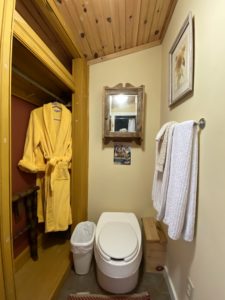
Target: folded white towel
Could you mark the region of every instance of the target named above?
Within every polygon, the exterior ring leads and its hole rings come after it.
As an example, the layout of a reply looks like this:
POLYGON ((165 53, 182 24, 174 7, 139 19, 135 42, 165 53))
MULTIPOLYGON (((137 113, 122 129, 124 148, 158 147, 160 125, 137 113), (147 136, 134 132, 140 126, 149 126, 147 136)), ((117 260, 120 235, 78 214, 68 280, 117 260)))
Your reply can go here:
POLYGON ((177 240, 183 235, 184 240, 189 241, 193 241, 195 218, 197 182, 198 164, 198 143, 197 126, 195 126, 194 121, 186 121, 175 126, 173 137, 171 159, 170 174, 168 188, 164 221, 168 226, 168 234, 170 238, 177 240))
POLYGON ((155 169, 153 182, 152 195, 153 205, 157 212, 157 216, 155 217, 159 220, 162 220, 164 216, 165 210, 166 201, 168 184, 170 171, 171 153, 172 140, 175 123, 176 122, 169 122, 164 125, 157 134, 156 138, 157 142, 163 131, 167 130, 167 140, 165 152, 166 156, 165 157, 165 163, 164 167, 163 172, 159 171, 157 167, 158 148, 157 147, 158 145, 156 144, 156 165, 155 169))

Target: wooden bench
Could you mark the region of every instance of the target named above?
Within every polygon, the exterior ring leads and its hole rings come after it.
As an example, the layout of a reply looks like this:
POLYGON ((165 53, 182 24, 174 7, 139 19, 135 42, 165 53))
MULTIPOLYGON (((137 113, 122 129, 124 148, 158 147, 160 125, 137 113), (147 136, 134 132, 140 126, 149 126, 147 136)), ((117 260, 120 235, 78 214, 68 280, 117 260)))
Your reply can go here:
POLYGON ((144 268, 145 272, 158 272, 163 270, 164 268, 166 257, 167 239, 165 235, 159 222, 154 219, 155 218, 149 217, 144 217, 146 218, 142 218, 144 235, 143 234, 144 254, 144 268))

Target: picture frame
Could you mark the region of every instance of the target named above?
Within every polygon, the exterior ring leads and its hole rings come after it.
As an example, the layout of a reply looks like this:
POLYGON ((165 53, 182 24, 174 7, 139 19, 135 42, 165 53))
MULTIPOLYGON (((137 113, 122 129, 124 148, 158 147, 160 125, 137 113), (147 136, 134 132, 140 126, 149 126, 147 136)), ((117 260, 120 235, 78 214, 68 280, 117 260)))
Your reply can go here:
POLYGON ((122 144, 114 144, 114 164, 125 165, 130 165, 131 163, 131 150, 130 146, 122 144))
POLYGON ((184 22, 169 52, 169 107, 193 91, 193 84, 194 56, 193 43, 194 45, 193 36, 193 23, 192 16, 191 12, 190 12, 184 22))

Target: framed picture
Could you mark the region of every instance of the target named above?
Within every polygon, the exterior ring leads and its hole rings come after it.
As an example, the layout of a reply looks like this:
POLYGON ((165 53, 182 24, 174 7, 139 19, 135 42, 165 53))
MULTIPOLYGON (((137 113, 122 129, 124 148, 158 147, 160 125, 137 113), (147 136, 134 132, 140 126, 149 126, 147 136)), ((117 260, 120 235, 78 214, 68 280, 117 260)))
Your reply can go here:
POLYGON ((120 144, 115 144, 114 147, 114 164, 126 165, 130 165, 131 163, 131 150, 129 146, 120 144))
POLYGON ((190 12, 173 44, 169 53, 169 107, 176 102, 181 99, 186 95, 193 91, 193 28, 192 15, 190 12))

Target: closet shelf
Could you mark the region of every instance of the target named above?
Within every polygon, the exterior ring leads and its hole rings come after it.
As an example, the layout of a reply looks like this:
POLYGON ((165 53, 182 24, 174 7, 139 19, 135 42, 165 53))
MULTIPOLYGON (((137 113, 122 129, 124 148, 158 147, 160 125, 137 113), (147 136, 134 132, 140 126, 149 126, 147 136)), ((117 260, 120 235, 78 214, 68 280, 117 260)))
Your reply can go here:
MULTIPOLYGON (((30 78, 15 67, 14 66, 12 67, 14 82, 16 76, 22 80, 23 80, 28 83, 27 84, 31 86, 32 92, 30 95, 30 97, 34 97, 34 95, 36 95, 38 99, 36 99, 37 101, 40 99, 44 99, 46 103, 47 102, 52 101, 57 101, 64 104, 67 102, 69 97, 68 96, 67 101, 61 97, 61 98, 44 87, 37 82, 30 78), (34 89, 36 89, 36 91, 34 94, 34 89), (40 95, 40 93, 43 93, 43 95, 40 95)), ((41 102, 37 104, 39 104, 41 105, 43 101, 39 101, 41 102)), ((23 98, 23 97, 20 93, 21 98, 23 98)), ((15 95, 16 93, 15 89, 13 89, 15 91, 15 95)), ((29 96, 27 95, 26 95, 27 97, 29 96)), ((25 90, 24 88, 23 91, 25 90)))
POLYGON ((66 103, 71 101, 72 92, 70 88, 56 76, 55 76, 47 66, 39 61, 26 47, 15 38, 13 39, 12 80, 12 94, 21 98, 29 102, 39 105, 52 101, 56 100, 60 102, 66 103))
MULTIPOLYGON (((35 32, 15 10, 14 23, 14 30, 13 53, 13 66, 19 70, 25 75, 61 99, 63 95, 67 95, 62 98, 67 98, 69 94, 75 92, 75 80, 72 75, 63 65, 59 60, 35 32)), ((28 90, 28 95, 33 92, 28 90)), ((17 80, 17 91, 18 87, 18 77, 17 80)), ((22 83, 23 89, 24 88, 24 84, 22 83)))

